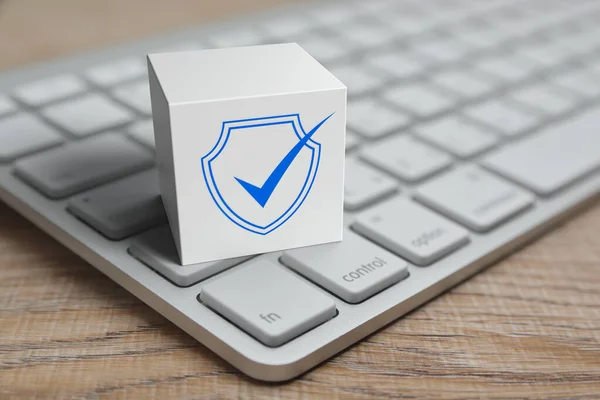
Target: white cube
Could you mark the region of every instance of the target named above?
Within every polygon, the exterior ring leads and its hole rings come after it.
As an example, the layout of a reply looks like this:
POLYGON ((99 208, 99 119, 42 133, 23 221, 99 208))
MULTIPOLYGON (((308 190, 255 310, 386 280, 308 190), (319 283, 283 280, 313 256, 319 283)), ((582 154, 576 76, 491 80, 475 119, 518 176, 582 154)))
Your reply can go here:
POLYGON ((344 158, 346 107, 346 87, 297 44, 271 45, 148 55, 148 61, 157 158, 162 197, 173 236, 183 265, 338 241, 342 240, 344 158))

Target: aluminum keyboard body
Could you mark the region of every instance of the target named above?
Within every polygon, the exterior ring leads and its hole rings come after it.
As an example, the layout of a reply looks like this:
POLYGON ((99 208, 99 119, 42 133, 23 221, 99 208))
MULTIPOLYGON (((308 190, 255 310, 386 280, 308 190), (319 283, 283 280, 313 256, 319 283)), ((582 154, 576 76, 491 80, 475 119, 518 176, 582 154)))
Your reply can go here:
MULTIPOLYGON (((73 57, 0 75, 0 198, 90 263, 243 372, 259 380, 278 381, 294 378, 515 250, 597 196, 600 185, 600 1, 524 0, 520 1, 428 0, 420 1, 319 2, 295 6, 73 57), (351 266, 345 273, 336 262, 352 262, 346 250, 283 252, 195 267, 190 270, 177 269, 164 235, 165 221, 151 177, 153 146, 143 64, 144 54, 155 51, 279 42, 296 40, 349 86, 345 225, 354 249, 376 252, 376 260, 394 258, 387 266, 396 269, 374 284, 365 281, 375 276, 376 267, 351 266), (244 277, 272 302, 302 311, 303 301, 319 315, 309 315, 286 332, 264 332, 251 323, 241 322, 231 308, 250 307, 224 291, 250 270, 256 273, 244 277), (308 299, 283 299, 270 275, 308 299), (364 285, 350 290, 333 283, 336 275, 363 279, 364 285), (107 163, 103 155, 116 154, 114 164, 107 163), (120 206, 119 213, 105 208, 114 203, 120 206), (85 160, 94 159, 95 168, 86 168, 85 160), (329 262, 337 274, 323 272, 329 262), (132 190, 128 201, 117 195, 132 190), (434 242, 445 234, 448 240, 434 242)), ((263 320, 276 321, 269 313, 263 320)))

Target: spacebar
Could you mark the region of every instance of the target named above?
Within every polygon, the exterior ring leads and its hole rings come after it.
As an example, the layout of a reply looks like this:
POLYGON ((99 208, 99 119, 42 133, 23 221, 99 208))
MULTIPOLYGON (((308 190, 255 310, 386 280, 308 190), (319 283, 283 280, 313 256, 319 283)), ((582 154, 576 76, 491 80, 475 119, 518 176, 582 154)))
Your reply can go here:
POLYGON ((580 178, 600 167, 600 110, 596 108, 550 127, 532 136, 504 147, 484 158, 482 162, 484 166, 526 187, 543 196, 549 196, 569 185, 580 178))

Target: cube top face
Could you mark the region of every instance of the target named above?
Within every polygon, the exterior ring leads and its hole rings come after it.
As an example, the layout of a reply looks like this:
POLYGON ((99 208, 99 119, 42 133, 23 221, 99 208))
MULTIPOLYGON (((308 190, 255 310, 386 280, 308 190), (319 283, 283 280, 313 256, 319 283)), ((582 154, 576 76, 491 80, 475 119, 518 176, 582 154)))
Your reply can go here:
MULTIPOLYGON (((296 45, 287 46, 299 58, 271 59, 282 71, 272 74, 256 74, 234 79, 253 81, 240 93, 229 83, 223 95, 217 95, 216 85, 205 89, 196 86, 196 101, 173 102, 169 97, 173 73, 155 67, 150 55, 150 83, 156 143, 156 150, 162 197, 181 260, 184 265, 338 241, 342 239, 346 104, 346 88, 326 70, 296 45), (314 65, 303 69, 285 68, 289 64, 314 65), (258 87, 281 88, 259 95, 258 87)), ((207 74, 223 74, 225 70, 210 66, 205 70, 198 64, 187 80, 211 81, 207 74)), ((226 82, 225 78, 216 76, 215 81, 226 82)), ((238 53, 239 49, 220 50, 238 53)), ((263 49, 251 46, 252 52, 263 49)), ((270 51, 276 46, 264 46, 270 51)))
POLYGON ((169 104, 226 100, 237 98, 275 95, 341 88, 346 87, 296 43, 193 51, 158 54, 151 54, 147 57, 153 69, 160 80, 160 85, 169 104))

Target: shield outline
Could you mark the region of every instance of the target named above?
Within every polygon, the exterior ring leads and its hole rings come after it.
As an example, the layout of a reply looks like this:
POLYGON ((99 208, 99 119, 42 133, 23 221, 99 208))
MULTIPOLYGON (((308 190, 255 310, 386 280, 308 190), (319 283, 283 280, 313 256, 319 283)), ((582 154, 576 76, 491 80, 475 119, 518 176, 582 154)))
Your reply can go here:
POLYGON ((209 194, 222 213, 233 223, 250 232, 261 235, 267 235, 281 226, 295 214, 305 200, 311 190, 318 171, 321 153, 321 144, 310 138, 305 144, 311 151, 311 162, 302 188, 292 204, 279 216, 275 220, 264 226, 257 225, 238 215, 229 205, 220 192, 212 171, 212 163, 224 149, 230 137, 232 130, 257 128, 263 126, 290 124, 296 137, 300 140, 307 134, 302 125, 299 114, 289 114, 266 117, 225 121, 222 124, 220 135, 215 145, 201 160, 203 175, 209 194))

